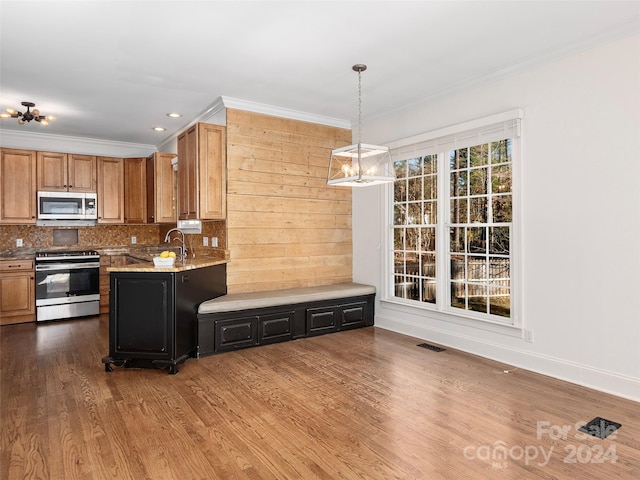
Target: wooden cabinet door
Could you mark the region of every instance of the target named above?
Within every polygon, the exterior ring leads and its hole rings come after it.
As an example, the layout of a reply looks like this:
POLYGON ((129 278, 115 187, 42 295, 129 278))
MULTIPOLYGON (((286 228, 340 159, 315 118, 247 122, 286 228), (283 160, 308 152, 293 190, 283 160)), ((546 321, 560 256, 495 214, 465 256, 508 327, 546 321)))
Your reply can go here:
POLYGON ((177 155, 173 153, 168 153, 160 152, 155 154, 147 159, 147 218, 149 223, 176 223, 177 217, 177 176, 174 170, 171 162, 177 155))
POLYGON ((198 130, 196 124, 178 137, 178 193, 179 219, 183 220, 188 219, 199 219, 198 202, 198 164, 197 160, 198 148, 198 130))
POLYGON ((200 205, 198 218, 212 220, 226 220, 226 129, 222 126, 207 124, 199 124, 198 144, 199 172, 199 195, 200 205))
POLYGON ((147 213, 147 223, 156 223, 156 214, 155 189, 155 167, 156 163, 155 159, 157 154, 153 154, 146 159, 146 191, 147 213))
POLYGON ((97 157, 97 183, 98 205, 98 223, 107 224, 119 224, 124 223, 124 170, 122 158, 102 157, 97 157))
POLYGON ((33 261, 21 260, 23 261, 0 261, 0 325, 35 321, 35 278, 33 261))
POLYGON ((68 187, 68 155, 64 153, 50 152, 43 152, 37 151, 37 190, 42 191, 67 191, 68 187))
POLYGON ((146 165, 146 158, 127 158, 123 160, 124 172, 124 222, 137 224, 146 223, 147 218, 146 165))
POLYGON ((178 201, 177 199, 178 213, 178 219, 187 219, 188 201, 188 183, 187 179, 188 175, 187 162, 187 131, 178 136, 177 142, 178 158, 177 185, 178 201))
POLYGON ((9 149, 0 149, 0 223, 13 224, 36 224, 36 151, 9 149))
POLYGON ((84 192, 96 192, 96 165, 97 161, 95 156, 72 154, 68 154, 68 175, 69 183, 68 187, 69 191, 84 192))

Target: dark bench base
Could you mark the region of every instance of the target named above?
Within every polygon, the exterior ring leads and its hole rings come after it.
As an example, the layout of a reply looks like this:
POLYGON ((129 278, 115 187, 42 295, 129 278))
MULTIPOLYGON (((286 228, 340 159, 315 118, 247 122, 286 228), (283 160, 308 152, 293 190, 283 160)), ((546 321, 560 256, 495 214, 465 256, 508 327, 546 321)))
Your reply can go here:
POLYGON ((198 314, 198 357, 239 349, 350 329, 374 325, 374 306, 375 294, 367 295, 293 304, 225 312, 198 314))

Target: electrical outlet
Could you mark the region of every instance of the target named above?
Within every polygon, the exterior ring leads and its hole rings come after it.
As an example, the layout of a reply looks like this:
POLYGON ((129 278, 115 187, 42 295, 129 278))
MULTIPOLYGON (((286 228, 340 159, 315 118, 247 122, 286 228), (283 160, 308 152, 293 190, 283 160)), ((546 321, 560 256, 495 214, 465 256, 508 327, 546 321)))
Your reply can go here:
POLYGON ((211 246, 214 247, 218 247, 218 237, 211 237, 211 246))
POLYGON ((16 240, 16 246, 18 247, 22 247, 23 245, 23 239, 19 238, 17 239, 16 240))
POLYGON ((208 239, 209 240, 207 236, 204 236, 203 239, 203 246, 207 247, 209 243, 208 239))
POLYGON ((524 338, 525 342, 532 343, 534 342, 534 338, 533 331, 528 329, 525 329, 524 332, 524 338))
POLYGON ((137 243, 137 239, 136 236, 131 236, 131 244, 135 244, 137 243))

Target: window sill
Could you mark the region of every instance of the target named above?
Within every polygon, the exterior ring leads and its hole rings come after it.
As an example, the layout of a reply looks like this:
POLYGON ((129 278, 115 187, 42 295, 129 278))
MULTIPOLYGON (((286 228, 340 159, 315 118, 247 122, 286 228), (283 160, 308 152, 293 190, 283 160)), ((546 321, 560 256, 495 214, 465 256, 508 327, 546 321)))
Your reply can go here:
POLYGON ((386 298, 380 300, 381 307, 393 311, 413 315, 427 316, 432 319, 445 322, 451 324, 455 324, 500 334, 512 337, 523 338, 523 328, 520 326, 505 324, 494 321, 470 317, 449 312, 445 312, 429 308, 423 307, 397 299, 386 298))

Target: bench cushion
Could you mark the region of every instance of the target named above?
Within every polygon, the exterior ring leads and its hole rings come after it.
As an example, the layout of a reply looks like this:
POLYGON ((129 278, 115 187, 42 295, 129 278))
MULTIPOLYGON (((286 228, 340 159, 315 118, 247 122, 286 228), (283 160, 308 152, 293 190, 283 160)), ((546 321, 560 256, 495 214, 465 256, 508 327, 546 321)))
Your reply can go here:
POLYGON ((297 288, 245 293, 228 294, 204 302, 199 305, 198 311, 199 315, 231 311, 235 311, 274 306, 303 303, 341 298, 361 296, 375 294, 377 289, 373 286, 355 283, 343 283, 339 284, 297 288))

